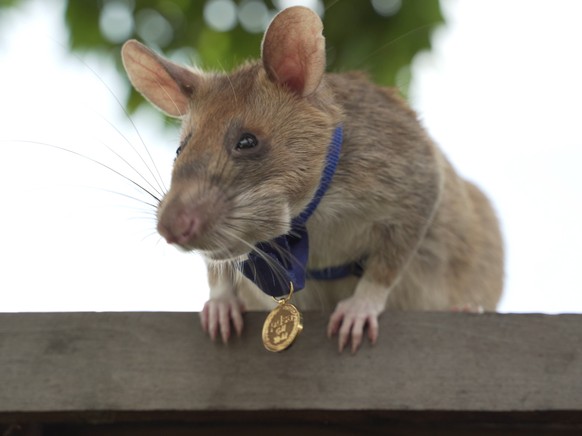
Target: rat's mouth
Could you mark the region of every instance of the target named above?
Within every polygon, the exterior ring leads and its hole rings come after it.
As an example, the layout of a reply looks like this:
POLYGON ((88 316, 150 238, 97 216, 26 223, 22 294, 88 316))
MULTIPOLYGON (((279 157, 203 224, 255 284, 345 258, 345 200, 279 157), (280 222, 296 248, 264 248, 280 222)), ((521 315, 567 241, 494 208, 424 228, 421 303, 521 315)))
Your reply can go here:
POLYGON ((251 250, 247 248, 245 251, 237 251, 227 248, 203 249, 197 247, 179 244, 171 244, 184 253, 200 253, 207 261, 220 263, 223 262, 241 262, 246 260, 251 250))
POLYGON ((206 252, 201 252, 206 259, 211 262, 221 263, 224 262, 242 262, 247 260, 249 252, 243 254, 237 255, 232 254, 234 253, 228 252, 212 252, 204 251, 206 252))
MULTIPOLYGON (((184 252, 198 252, 209 262, 237 262, 246 260, 250 253, 257 249, 257 244, 262 241, 267 242, 287 232, 290 226, 289 207, 284 201, 274 204, 272 198, 268 203, 266 195, 244 195, 231 200, 234 206, 223 201, 212 200, 208 197, 201 197, 195 192, 191 196, 186 195, 189 191, 172 195, 172 201, 165 201, 158 211, 158 231, 168 242, 184 252), (261 211, 259 220, 256 213, 257 209, 261 211), (196 195, 196 201, 192 201, 191 197, 196 195)), ((224 198, 217 194, 212 198, 224 198)))
POLYGON ((207 249, 197 250, 206 258, 211 261, 217 262, 234 261, 242 261, 246 260, 248 255, 252 250, 248 245, 244 244, 238 244, 237 246, 229 247, 220 247, 212 249, 207 249))

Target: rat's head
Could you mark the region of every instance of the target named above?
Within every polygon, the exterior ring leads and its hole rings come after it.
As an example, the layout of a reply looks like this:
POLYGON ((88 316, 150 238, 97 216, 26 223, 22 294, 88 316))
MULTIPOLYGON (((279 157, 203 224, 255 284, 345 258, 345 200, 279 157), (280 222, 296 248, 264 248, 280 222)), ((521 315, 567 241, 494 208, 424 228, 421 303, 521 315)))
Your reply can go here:
POLYGON ((229 74, 205 73, 177 65, 163 58, 136 41, 128 41, 121 50, 124 64, 133 86, 165 113, 182 119, 182 137, 173 169, 171 187, 158 207, 158 231, 168 241, 188 250, 195 249, 203 251, 209 258, 217 260, 230 259, 248 253, 257 242, 269 240, 288 231, 291 220, 307 206, 318 186, 328 145, 339 118, 339 111, 334 105, 328 89, 322 81, 325 67, 325 48, 321 21, 315 13, 306 8, 294 7, 285 10, 275 17, 265 34, 262 46, 262 62, 250 63, 229 74))

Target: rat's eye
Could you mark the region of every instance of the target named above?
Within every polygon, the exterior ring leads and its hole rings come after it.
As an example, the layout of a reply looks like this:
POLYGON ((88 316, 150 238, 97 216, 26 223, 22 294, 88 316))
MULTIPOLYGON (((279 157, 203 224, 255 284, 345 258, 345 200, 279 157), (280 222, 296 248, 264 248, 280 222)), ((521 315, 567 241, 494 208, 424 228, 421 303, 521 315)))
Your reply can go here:
POLYGON ((250 149, 256 147, 259 143, 258 139, 253 135, 249 133, 243 133, 237 143, 235 147, 236 150, 243 150, 250 149))
POLYGON ((192 133, 189 133, 182 141, 176 151, 176 154, 175 159, 179 158, 178 157, 186 146, 187 144, 190 140, 192 136, 192 133))

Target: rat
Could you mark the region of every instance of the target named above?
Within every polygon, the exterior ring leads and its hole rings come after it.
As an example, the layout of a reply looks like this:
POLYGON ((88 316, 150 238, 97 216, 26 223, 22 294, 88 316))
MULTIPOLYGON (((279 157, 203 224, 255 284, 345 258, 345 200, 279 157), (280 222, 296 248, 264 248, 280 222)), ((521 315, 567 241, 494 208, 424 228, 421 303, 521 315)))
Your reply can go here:
MULTIPOLYGON (((164 240, 184 250, 200 252, 207 263, 210 297, 201 314, 201 325, 213 340, 220 335, 225 343, 235 333, 241 335, 245 310, 266 310, 277 304, 244 271, 252 256, 265 261, 282 283, 280 292, 290 292, 283 272, 277 272, 278 265, 263 249, 279 238, 293 237, 295 221, 309 207, 309 217, 297 227, 309 242, 303 267, 317 271, 348 270, 347 274, 328 277, 307 274, 304 290, 294 292, 293 301, 302 309, 331 311, 326 334, 338 337, 338 349, 356 352, 366 337, 375 345, 379 334, 378 317, 387 310, 448 310, 459 307, 494 311, 503 291, 503 245, 498 219, 487 197, 472 183, 461 178, 421 125, 417 116, 395 90, 374 85, 363 72, 327 73, 322 19, 309 8, 295 6, 277 13, 263 36, 260 60, 250 61, 229 73, 206 72, 174 63, 135 40, 126 41, 122 49, 122 61, 132 85, 155 106, 168 115, 182 120, 181 139, 172 171, 171 186, 157 207, 157 229, 164 240), (326 182, 325 192, 319 193, 324 175, 329 168, 330 142, 339 131, 341 142, 331 176, 326 182)), ((293 258, 295 254, 282 252, 279 257, 293 258)))

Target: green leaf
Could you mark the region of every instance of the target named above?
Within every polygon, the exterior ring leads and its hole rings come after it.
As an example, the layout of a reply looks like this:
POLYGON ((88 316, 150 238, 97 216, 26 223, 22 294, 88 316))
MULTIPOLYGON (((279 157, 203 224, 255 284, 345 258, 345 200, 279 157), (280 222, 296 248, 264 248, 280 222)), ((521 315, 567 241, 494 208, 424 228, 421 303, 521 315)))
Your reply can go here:
MULTIPOLYGON (((205 22, 204 11, 208 1, 169 0, 84 0, 67 0, 65 19, 70 34, 69 43, 72 51, 96 52, 109 57, 115 62, 121 75, 125 78, 119 55, 111 56, 112 52, 119 53, 123 41, 115 41, 104 30, 107 26, 107 8, 115 8, 119 20, 119 11, 123 12, 121 24, 129 30, 126 39, 136 38, 171 57, 172 53, 178 53, 186 47, 190 47, 201 67, 217 70, 229 70, 247 60, 259 57, 262 33, 249 33, 238 23, 230 32, 219 32, 205 22)), ((372 1, 324 0, 324 34, 326 38, 329 71, 362 70, 368 72, 372 79, 380 84, 398 87, 405 96, 410 82, 410 65, 417 53, 430 49, 430 35, 435 28, 443 23, 443 18, 438 0, 376 0, 372 1), (381 3, 393 8, 390 14, 382 15, 372 4, 381 3)), ((146 102, 132 89, 126 102, 128 110, 132 112, 146 102)), ((0 0, 0 8, 19 5, 23 0, 0 0)), ((277 11, 273 1, 267 0, 263 2, 272 15, 277 11)), ((240 0, 235 2, 239 8, 249 1, 240 0)), ((119 30, 119 23, 114 23, 113 30, 119 30)))

